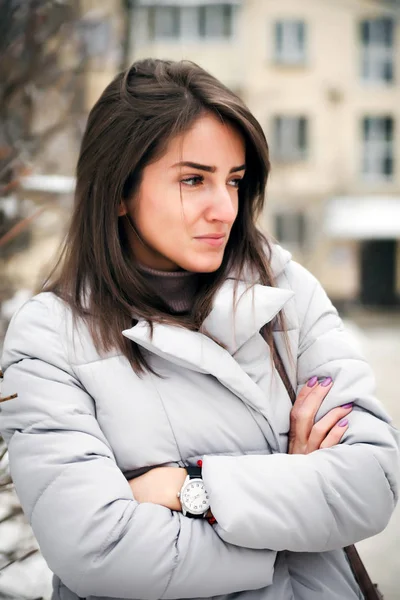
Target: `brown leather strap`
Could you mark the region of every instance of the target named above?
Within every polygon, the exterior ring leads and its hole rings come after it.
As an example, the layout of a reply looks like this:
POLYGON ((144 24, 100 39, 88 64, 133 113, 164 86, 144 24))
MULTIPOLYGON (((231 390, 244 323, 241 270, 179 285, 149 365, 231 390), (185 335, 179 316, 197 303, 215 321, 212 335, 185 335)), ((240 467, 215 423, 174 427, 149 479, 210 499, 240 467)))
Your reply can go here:
POLYGON ((346 554, 354 576, 364 596, 365 600, 382 600, 384 598, 377 585, 373 583, 367 571, 355 546, 351 545, 344 548, 345 554, 346 554))
MULTIPOLYGON (((382 600, 384 598, 377 585, 372 582, 357 550, 354 545, 343 548, 346 555, 354 576, 364 596, 365 600, 382 600)), ((272 350, 275 367, 280 376, 293 403, 296 398, 296 393, 291 384, 282 360, 275 343, 272 350)))

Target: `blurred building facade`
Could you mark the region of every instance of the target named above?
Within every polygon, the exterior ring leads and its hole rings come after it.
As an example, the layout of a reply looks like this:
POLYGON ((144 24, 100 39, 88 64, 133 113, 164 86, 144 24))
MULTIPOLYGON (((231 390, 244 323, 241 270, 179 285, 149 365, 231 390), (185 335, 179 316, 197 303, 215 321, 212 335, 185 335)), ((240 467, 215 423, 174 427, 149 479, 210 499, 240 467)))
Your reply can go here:
MULTIPOLYGON (((391 0, 224 0, 80 0, 79 30, 85 67, 82 71, 80 112, 76 119, 82 133, 88 112, 115 74, 138 58, 153 57, 193 60, 211 72, 243 98, 264 128, 271 151, 272 169, 267 192, 266 208, 261 225, 319 278, 336 303, 354 301, 377 306, 397 305, 400 297, 400 85, 400 1, 391 0)), ((36 220, 34 240, 28 251, 7 260, 7 273, 17 281, 17 287, 32 289, 42 266, 58 245, 72 198, 69 182, 64 193, 47 181, 45 190, 23 188, 22 193, 38 204, 37 198, 44 198, 47 214, 36 220)), ((36 168, 37 173, 73 176, 78 147, 76 139, 61 138, 36 168)))
POLYGON ((271 233, 320 279, 331 296, 337 301, 358 300, 369 305, 389 305, 398 303, 400 291, 400 88, 400 9, 397 2, 378 0, 282 0, 234 0, 222 2, 207 0, 138 0, 133 3, 131 60, 149 56, 164 58, 193 60, 214 74, 242 97, 263 126, 271 149, 272 169, 267 196, 267 206, 263 225, 271 233))

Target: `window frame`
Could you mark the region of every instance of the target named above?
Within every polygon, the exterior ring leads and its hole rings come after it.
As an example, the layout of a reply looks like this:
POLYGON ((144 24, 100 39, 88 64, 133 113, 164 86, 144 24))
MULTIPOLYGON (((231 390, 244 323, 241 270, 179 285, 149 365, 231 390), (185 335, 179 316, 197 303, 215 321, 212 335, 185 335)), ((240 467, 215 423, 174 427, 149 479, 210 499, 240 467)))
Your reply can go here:
POLYGON ((233 22, 234 8, 232 4, 226 3, 221 3, 213 5, 198 6, 198 30, 200 39, 205 40, 227 40, 232 38, 233 34, 233 22), (217 8, 221 9, 222 13, 222 23, 223 35, 213 35, 207 34, 207 12, 217 8))
POLYGON ((308 54, 307 50, 308 44, 308 23, 303 19, 293 19, 279 19, 274 22, 273 27, 273 51, 274 61, 276 65, 297 66, 303 66, 307 64, 308 60, 308 54), (290 43, 289 41, 290 35, 292 36, 292 49, 289 49, 290 43), (293 43, 293 38, 299 38, 296 43, 293 43), (298 43, 298 48, 294 51, 295 44, 298 43), (302 40, 300 43, 300 36, 302 40), (289 32, 292 30, 291 34, 289 32))
POLYGON ((192 40, 197 42, 216 41, 224 41, 231 40, 234 35, 236 8, 234 4, 227 2, 221 2, 216 4, 196 5, 190 6, 175 4, 177 5, 150 5, 145 7, 147 14, 147 36, 149 41, 166 43, 175 41, 192 40), (174 23, 173 27, 174 31, 171 35, 160 35, 157 32, 157 18, 160 18, 161 11, 171 10, 174 23), (221 27, 222 34, 210 34, 208 11, 221 10, 221 27), (192 18, 192 23, 195 23, 190 34, 186 34, 184 25, 188 18, 184 13, 189 10, 196 11, 192 18))
POLYGON ((362 159, 361 170, 362 176, 365 181, 390 182, 394 181, 395 173, 395 158, 396 120, 394 115, 364 115, 361 120, 362 159), (370 169, 371 165, 379 165, 380 162, 383 168, 375 169, 370 169), (392 165, 386 171, 385 160, 387 165, 392 165))
POLYGON ((362 82, 366 84, 394 85, 396 81, 395 67, 396 67, 395 55, 396 41, 396 33, 395 20, 389 16, 370 18, 362 19, 359 24, 360 54, 360 74, 362 82), (384 30, 387 25, 388 38, 379 39, 379 26, 384 30))
POLYGON ((306 245, 307 239, 308 221, 307 216, 304 210, 296 210, 290 211, 275 212, 273 216, 275 236, 278 242, 287 247, 291 248, 304 249, 306 245))
POLYGON ((107 60, 109 54, 115 40, 115 38, 112 23, 109 18, 102 16, 104 17, 90 17, 82 19, 78 25, 79 34, 81 37, 82 51, 84 55, 85 59, 92 61, 99 60, 107 60))
POLYGON ((147 7, 148 13, 147 17, 148 21, 148 36, 151 41, 158 42, 166 42, 179 40, 181 37, 181 7, 177 6, 163 6, 155 5, 147 7), (157 35, 157 18, 161 18, 156 14, 166 10, 171 11, 173 20, 173 26, 176 31, 171 35, 157 35))
POLYGON ((274 146, 272 150, 272 155, 277 162, 286 163, 303 162, 308 159, 310 150, 310 120, 308 116, 304 114, 292 115, 277 114, 273 116, 273 134, 274 146))

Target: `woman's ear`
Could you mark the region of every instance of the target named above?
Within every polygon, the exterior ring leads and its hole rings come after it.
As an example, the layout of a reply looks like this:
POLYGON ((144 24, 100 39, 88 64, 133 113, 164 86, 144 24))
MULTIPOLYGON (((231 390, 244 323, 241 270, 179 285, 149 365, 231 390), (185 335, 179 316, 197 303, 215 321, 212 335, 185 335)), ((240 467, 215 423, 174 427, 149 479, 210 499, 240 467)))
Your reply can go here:
POLYGON ((119 217, 123 216, 127 214, 127 208, 125 203, 122 199, 119 205, 118 211, 118 215, 119 217))

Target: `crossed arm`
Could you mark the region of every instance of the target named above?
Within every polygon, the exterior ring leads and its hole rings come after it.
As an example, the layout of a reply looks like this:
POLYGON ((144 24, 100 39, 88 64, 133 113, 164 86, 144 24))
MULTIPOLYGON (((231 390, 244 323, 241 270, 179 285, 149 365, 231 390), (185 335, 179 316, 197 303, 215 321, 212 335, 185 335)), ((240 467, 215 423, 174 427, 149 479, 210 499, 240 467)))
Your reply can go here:
MULTIPOLYGON (((322 419, 315 423, 315 417, 322 403, 334 384, 330 378, 325 378, 320 382, 314 376, 301 390, 292 409, 288 451, 289 454, 306 454, 324 448, 329 448, 338 444, 349 427, 347 417, 351 412, 353 407, 352 403, 330 410, 322 419)), ((152 503, 161 505, 173 511, 181 512, 181 504, 178 496, 188 472, 184 468, 166 467, 157 467, 140 476, 129 481, 134 498, 140 503, 152 503)), ((212 507, 206 517, 212 517, 212 507)))

